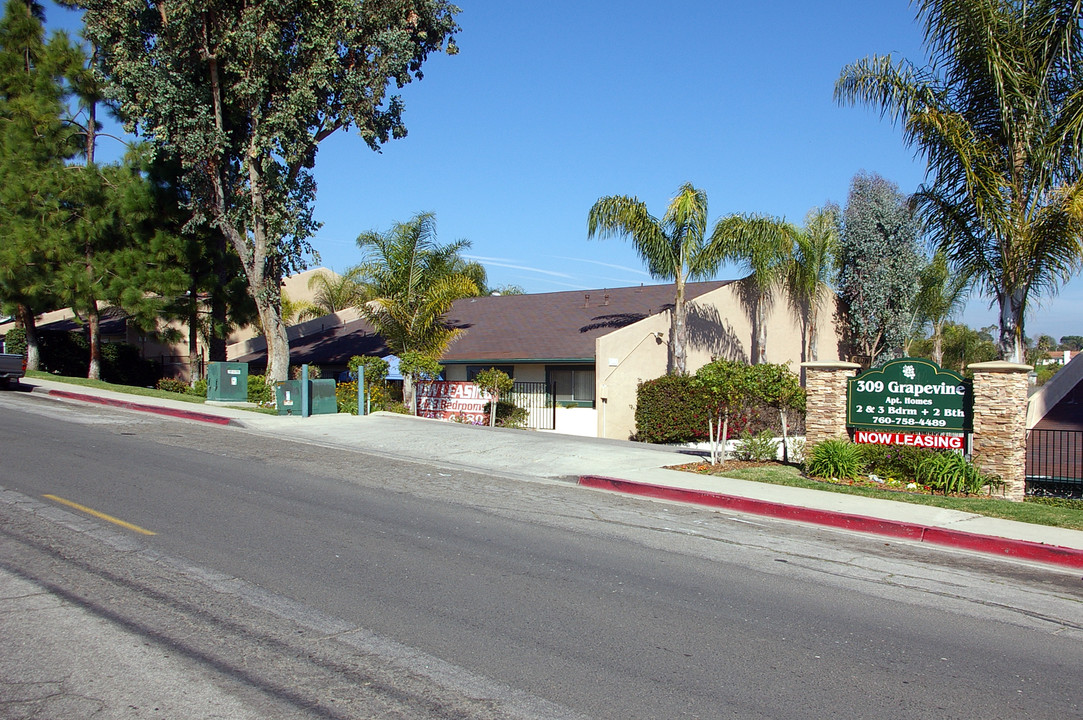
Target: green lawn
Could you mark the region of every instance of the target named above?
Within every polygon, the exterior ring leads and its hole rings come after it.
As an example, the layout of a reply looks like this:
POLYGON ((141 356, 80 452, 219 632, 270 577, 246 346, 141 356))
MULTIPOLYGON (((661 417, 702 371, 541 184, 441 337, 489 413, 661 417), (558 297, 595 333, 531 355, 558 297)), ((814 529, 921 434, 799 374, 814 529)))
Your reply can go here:
MULTIPOLYGON (((204 397, 198 395, 172 392, 151 388, 114 384, 99 380, 56 375, 40 371, 27 371, 26 376, 30 379, 40 379, 61 382, 77 386, 108 390, 138 396, 175 400, 200 405, 206 402, 204 397)), ((262 408, 237 406, 241 409, 268 414, 277 414, 273 408, 262 408)))
POLYGON ((1083 530, 1083 501, 1052 501, 1059 504, 1047 504, 1047 499, 1029 499, 1022 504, 1001 499, 985 497, 951 497, 887 490, 869 487, 842 485, 814 480, 803 476, 798 467, 780 464, 772 464, 760 467, 738 468, 710 473, 731 478, 832 492, 851 494, 900 502, 906 502, 962 511, 991 517, 1078 530, 1083 530))

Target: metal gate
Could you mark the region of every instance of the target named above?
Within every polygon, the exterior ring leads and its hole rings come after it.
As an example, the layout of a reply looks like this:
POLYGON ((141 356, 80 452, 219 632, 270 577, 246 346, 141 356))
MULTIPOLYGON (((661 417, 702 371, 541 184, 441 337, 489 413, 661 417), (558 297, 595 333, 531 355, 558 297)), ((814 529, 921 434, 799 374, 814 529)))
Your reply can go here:
POLYGON ((1027 436, 1026 465, 1026 485, 1028 494, 1079 498, 1083 497, 1083 430, 1054 430, 1032 429, 1027 436))
POLYGON ((539 382, 514 382, 510 399, 516 406, 528 410, 527 428, 541 430, 554 430, 556 409, 555 396, 555 388, 551 383, 539 382))

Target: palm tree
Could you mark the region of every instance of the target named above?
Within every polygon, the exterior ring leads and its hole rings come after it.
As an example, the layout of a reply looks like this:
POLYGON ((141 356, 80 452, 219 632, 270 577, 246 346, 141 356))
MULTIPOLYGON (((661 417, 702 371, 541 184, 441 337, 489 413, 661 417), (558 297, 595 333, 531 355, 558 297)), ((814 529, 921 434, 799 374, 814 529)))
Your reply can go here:
POLYGON ((631 241, 653 278, 675 282, 675 295, 671 321, 667 372, 684 376, 687 372, 687 356, 688 336, 685 285, 688 280, 706 279, 716 272, 722 260, 721 255, 706 242, 707 210, 707 194, 686 182, 670 202, 663 217, 659 219, 650 215, 644 203, 633 197, 623 196, 607 196, 598 200, 588 213, 588 237, 626 236, 631 241))
POLYGON ((767 326, 767 313, 771 305, 773 293, 783 281, 792 262, 797 229, 783 220, 763 215, 732 215, 718 221, 712 234, 710 243, 711 251, 727 261, 733 261, 745 265, 750 274, 741 281, 743 299, 753 319, 752 361, 756 364, 766 362, 767 326))
POLYGON ((973 277, 983 292, 994 296, 999 306, 999 350, 1003 358, 1022 363, 1025 349, 1024 321, 1030 298, 1053 293, 1080 269, 1083 258, 1083 184, 1079 147, 1083 136, 1083 41, 1080 34, 1083 3, 1064 0, 973 0, 963 3, 952 0, 920 0, 917 4, 931 64, 923 68, 885 56, 871 56, 844 68, 834 90, 837 101, 875 106, 904 128, 905 141, 927 157, 929 182, 914 197, 928 217, 933 238, 959 274, 973 277))
POLYGON ((450 343, 462 331, 444 326, 443 317, 455 300, 479 294, 474 278, 463 272, 464 263, 457 261, 460 251, 471 245, 463 239, 447 245, 436 243, 435 216, 424 212, 405 223, 396 224, 386 233, 370 231, 358 236, 357 243, 364 256, 357 270, 371 299, 359 307, 361 314, 372 323, 389 348, 398 356, 411 350, 438 359, 450 343))
POLYGON ((938 251, 920 273, 920 282, 918 294, 915 300, 915 309, 919 322, 923 325, 928 323, 932 330, 932 358, 939 366, 943 362, 943 333, 946 323, 963 308, 971 283, 969 277, 952 273, 945 252, 938 251))
POLYGON ((365 286, 362 281, 360 267, 354 267, 346 270, 344 274, 320 272, 315 273, 308 279, 308 289, 316 291, 311 302, 305 303, 298 309, 297 316, 300 321, 331 314, 353 307, 359 307, 368 299, 365 286))
POLYGON ((795 235, 793 255, 785 274, 785 286, 792 310, 798 315, 804 329, 805 346, 802 350, 802 360, 818 361, 818 329, 820 314, 830 296, 834 276, 837 271, 837 251, 839 239, 839 208, 830 203, 822 208, 815 208, 806 215, 805 227, 795 235))

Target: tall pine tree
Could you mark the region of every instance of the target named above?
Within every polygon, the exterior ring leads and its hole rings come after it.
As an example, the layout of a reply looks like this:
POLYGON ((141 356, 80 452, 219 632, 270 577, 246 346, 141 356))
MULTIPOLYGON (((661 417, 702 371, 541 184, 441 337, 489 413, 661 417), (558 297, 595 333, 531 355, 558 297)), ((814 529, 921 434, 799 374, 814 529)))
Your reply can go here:
POLYGON ((58 206, 57 193, 62 182, 64 163, 77 153, 70 130, 62 121, 65 96, 63 73, 73 50, 66 37, 58 35, 45 42, 44 11, 39 3, 25 0, 8 0, 0 26, 0 238, 0 301, 26 331, 28 368, 37 370, 40 360, 35 315, 56 305, 51 263, 63 253, 53 220, 58 206))

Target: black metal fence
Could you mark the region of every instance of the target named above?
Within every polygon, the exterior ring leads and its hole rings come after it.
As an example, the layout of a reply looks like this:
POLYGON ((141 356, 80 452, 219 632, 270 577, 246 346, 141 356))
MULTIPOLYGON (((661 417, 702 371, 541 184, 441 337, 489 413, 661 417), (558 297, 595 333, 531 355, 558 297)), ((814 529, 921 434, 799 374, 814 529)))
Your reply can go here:
POLYGON ((1027 494, 1083 498, 1083 430, 1052 430, 1034 429, 1028 432, 1026 456, 1026 482, 1027 494))
POLYGON ((552 384, 548 384, 544 382, 514 382, 510 399, 516 406, 526 409, 528 413, 527 426, 532 429, 547 430, 555 429, 556 404, 554 401, 555 389, 552 384))

